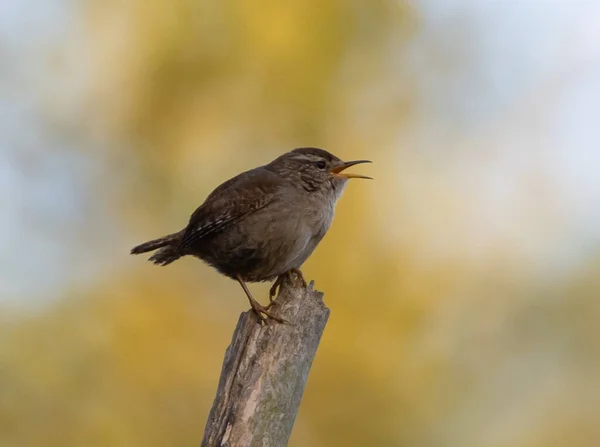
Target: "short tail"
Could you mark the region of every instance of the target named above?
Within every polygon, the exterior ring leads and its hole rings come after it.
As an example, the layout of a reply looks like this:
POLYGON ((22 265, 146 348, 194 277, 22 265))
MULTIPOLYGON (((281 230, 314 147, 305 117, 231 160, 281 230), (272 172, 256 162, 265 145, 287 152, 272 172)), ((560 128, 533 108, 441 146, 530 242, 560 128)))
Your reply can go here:
POLYGON ((159 249, 160 249, 148 259, 158 265, 167 265, 180 258, 182 255, 178 249, 179 243, 182 236, 182 232, 178 232, 160 238, 143 243, 131 249, 131 254, 139 254, 148 252, 159 249))

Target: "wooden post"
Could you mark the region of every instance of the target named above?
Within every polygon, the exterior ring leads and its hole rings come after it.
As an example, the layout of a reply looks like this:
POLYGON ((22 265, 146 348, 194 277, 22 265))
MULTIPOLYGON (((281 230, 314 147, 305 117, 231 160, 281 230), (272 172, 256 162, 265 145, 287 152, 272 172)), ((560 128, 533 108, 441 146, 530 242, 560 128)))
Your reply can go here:
POLYGON ((205 429, 202 447, 283 447, 287 445, 312 363, 330 312, 323 302, 323 294, 313 289, 313 281, 305 289, 298 280, 295 285, 285 280, 273 308, 275 315, 282 317, 290 323, 281 324, 273 322, 261 325, 253 311, 248 311, 241 314, 230 345, 226 351, 217 392, 205 429))

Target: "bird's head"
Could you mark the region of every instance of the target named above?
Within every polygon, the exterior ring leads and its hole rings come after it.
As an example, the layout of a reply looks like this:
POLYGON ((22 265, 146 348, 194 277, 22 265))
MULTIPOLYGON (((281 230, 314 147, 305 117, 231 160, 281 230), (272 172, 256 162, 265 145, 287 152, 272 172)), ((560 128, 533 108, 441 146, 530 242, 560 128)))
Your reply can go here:
POLYGON ((344 161, 325 150, 317 148, 308 147, 295 149, 282 155, 268 165, 273 170, 283 177, 289 178, 294 183, 300 186, 309 192, 322 191, 330 191, 334 193, 337 199, 340 195, 349 179, 354 178, 371 179, 371 177, 344 171, 350 167, 359 164, 372 162, 367 160, 344 161))

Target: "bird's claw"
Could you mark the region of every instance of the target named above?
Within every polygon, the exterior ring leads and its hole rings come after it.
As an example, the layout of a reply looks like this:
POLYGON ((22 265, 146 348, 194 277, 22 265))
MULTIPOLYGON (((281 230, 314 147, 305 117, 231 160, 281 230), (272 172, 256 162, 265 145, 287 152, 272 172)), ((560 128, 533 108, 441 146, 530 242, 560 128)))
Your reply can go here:
POLYGON ((301 270, 294 268, 290 269, 289 273, 292 280, 294 280, 294 275, 296 280, 300 280, 304 289, 305 288, 307 287, 307 283, 305 279, 301 270))
POLYGON ((270 312, 271 307, 275 303, 271 303, 266 306, 260 306, 253 307, 253 310, 258 317, 261 324, 269 324, 270 320, 272 320, 278 323, 284 324, 289 322, 281 317, 277 316, 270 312))
POLYGON ((274 299, 277 294, 277 290, 279 286, 280 288, 282 281, 283 283, 284 275, 279 275, 276 280, 271 287, 269 291, 269 298, 270 302, 269 307, 274 303, 274 299))
POLYGON ((283 274, 278 276, 276 280, 271 287, 269 291, 269 298, 270 302, 269 307, 275 302, 275 298, 277 294, 279 288, 280 289, 286 275, 293 282, 297 280, 301 281, 303 287, 306 288, 307 284, 302 272, 298 269, 290 269, 289 271, 283 274))

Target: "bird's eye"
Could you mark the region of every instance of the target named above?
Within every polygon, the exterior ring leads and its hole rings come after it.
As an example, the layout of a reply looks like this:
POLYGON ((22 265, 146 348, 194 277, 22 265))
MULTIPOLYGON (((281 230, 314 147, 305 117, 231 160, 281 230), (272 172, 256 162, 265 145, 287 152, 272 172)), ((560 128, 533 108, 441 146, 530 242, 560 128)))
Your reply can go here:
POLYGON ((323 161, 319 161, 315 163, 317 168, 322 170, 325 169, 326 165, 327 164, 323 161))

